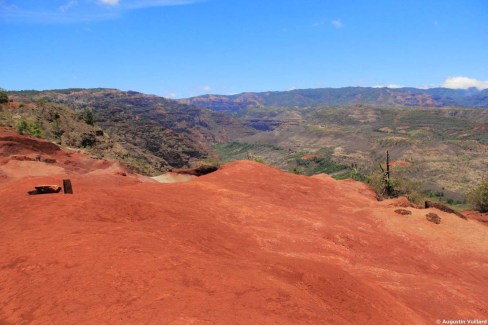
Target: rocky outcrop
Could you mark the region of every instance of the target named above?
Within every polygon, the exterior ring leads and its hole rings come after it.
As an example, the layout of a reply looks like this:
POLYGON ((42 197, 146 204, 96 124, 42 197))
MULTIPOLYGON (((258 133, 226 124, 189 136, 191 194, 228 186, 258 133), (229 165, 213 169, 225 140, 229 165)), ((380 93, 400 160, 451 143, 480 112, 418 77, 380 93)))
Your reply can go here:
POLYGON ((214 166, 207 166, 203 165, 205 166, 200 166, 196 168, 184 169, 173 169, 169 171, 176 174, 188 175, 197 176, 197 177, 209 174, 214 172, 218 170, 218 167, 214 166))
POLYGON ((412 213, 411 211, 404 209, 397 209, 396 208, 395 213, 402 215, 411 215, 412 213))
POLYGON ((425 200, 425 208, 435 208, 442 211, 449 213, 454 214, 459 217, 466 220, 468 218, 461 213, 454 210, 445 205, 441 204, 442 203, 427 200, 426 202, 425 200))
POLYGON ((436 224, 440 224, 441 222, 441 218, 435 213, 429 213, 426 215, 426 219, 431 222, 436 224))

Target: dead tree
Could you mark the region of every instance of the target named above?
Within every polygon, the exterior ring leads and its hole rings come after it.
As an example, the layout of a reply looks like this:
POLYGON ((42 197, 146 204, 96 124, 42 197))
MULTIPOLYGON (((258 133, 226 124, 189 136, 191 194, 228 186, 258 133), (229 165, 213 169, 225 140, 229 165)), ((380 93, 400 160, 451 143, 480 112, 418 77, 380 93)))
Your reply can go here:
POLYGON ((384 195, 388 197, 392 197, 395 196, 395 190, 393 186, 392 181, 390 177, 391 176, 390 167, 390 162, 389 153, 387 150, 386 166, 386 170, 385 170, 380 163, 380 167, 383 173, 384 186, 382 195, 384 195))

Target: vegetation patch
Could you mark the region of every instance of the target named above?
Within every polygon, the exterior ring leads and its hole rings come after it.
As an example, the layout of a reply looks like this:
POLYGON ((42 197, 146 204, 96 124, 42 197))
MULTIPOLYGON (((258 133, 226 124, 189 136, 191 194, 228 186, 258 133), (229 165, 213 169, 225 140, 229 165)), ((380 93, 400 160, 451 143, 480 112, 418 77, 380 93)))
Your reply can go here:
POLYGON ((0 88, 0 104, 3 103, 7 103, 9 100, 7 92, 2 88, 0 88))
POLYGON ((483 213, 487 213, 488 211, 488 179, 483 179, 479 185, 468 193, 468 200, 474 209, 478 211, 483 213))
POLYGON ((407 145, 411 143, 410 139, 402 137, 399 137, 394 136, 390 137, 386 137, 378 139, 377 141, 380 146, 384 148, 407 145))
POLYGON ((19 134, 25 134, 33 136, 39 138, 43 137, 42 136, 41 126, 36 122, 30 120, 20 119, 15 122, 15 127, 14 127, 19 134))
POLYGON ((337 180, 351 179, 362 182, 366 183, 367 181, 367 177, 363 174, 359 172, 356 168, 352 168, 344 172, 336 174, 333 175, 333 178, 337 180))

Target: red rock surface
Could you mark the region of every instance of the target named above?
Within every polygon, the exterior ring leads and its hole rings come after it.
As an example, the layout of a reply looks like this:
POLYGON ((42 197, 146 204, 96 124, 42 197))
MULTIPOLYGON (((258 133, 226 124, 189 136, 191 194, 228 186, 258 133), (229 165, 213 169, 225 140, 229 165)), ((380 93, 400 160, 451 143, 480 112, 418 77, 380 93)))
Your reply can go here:
MULTIPOLYGON (((404 203, 400 200, 377 202, 366 185, 349 180, 337 181, 325 175, 310 177, 288 174, 271 167, 248 161, 229 163, 217 172, 183 183, 166 184, 150 183, 133 175, 121 176, 103 164, 85 165, 85 157, 70 155, 71 166, 86 166, 83 172, 65 167, 64 172, 51 174, 50 164, 34 161, 29 171, 45 172, 46 176, 28 177, 23 165, 15 165, 21 177, 5 176, 0 189, 0 323, 67 324, 434 324, 439 319, 486 319, 488 312, 488 238, 485 227, 476 221, 463 219, 434 209, 423 210, 407 207, 413 215, 399 216, 393 211, 404 203), (58 184, 63 173, 69 173, 75 194, 26 195, 35 184, 58 184), (436 212, 443 220, 438 226, 424 219, 427 212, 436 212)), ((12 162, 5 155, 0 165, 4 167, 12 162)), ((64 153, 56 151, 55 155, 61 162, 64 153)), ((2 141, 0 151, 6 148, 2 141)))
POLYGON ((397 166, 401 167, 410 166, 411 164, 410 162, 402 161, 394 161, 390 162, 390 165, 395 167, 397 166))
POLYGON ((476 220, 485 225, 486 226, 488 226, 488 213, 481 213, 477 211, 463 211, 462 214, 471 219, 476 220))

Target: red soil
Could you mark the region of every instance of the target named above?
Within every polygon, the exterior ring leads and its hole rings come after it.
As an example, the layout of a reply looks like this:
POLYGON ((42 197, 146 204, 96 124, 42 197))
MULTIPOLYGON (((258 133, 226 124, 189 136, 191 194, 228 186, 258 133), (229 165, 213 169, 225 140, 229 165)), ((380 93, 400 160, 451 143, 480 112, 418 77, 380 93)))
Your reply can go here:
POLYGON ((483 123, 485 124, 479 124, 474 127, 474 131, 475 130, 483 131, 488 130, 488 123, 483 123))
MULTIPOLYGON (((390 164, 390 166, 395 167, 401 167, 410 166, 411 164, 410 162, 402 161, 391 161, 390 164)), ((386 164, 383 164, 384 168, 386 168, 386 164)))
POLYGON ((408 166, 412 164, 410 162, 402 161, 394 161, 390 163, 393 166, 408 166))
POLYGON ((464 211, 461 213, 471 219, 477 220, 478 221, 486 226, 488 226, 488 213, 483 213, 476 211, 464 211))
MULTIPOLYGON (((424 324, 434 324, 439 319, 485 319, 488 314, 488 238, 485 227, 476 221, 467 220, 433 209, 423 210, 407 207, 413 214, 402 217, 393 211, 406 204, 401 199, 377 202, 366 185, 349 180, 337 181, 325 175, 310 177, 288 174, 271 167, 249 161, 231 162, 218 171, 186 183, 163 184, 144 182, 134 175, 120 176, 104 165, 87 164, 87 158, 71 154, 68 165, 56 163, 72 179, 74 194, 26 195, 36 184, 59 184, 61 174, 51 175, 46 162, 30 161, 47 176, 27 177, 22 165, 13 165, 23 177, 5 176, 0 190, 0 323, 111 324, 424 324), (428 222, 424 216, 429 212, 436 212, 443 222, 438 225, 428 222)), ((56 151, 53 155, 62 162, 65 153, 56 151)))
POLYGON ((321 155, 319 154, 308 154, 301 157, 302 160, 309 160, 309 159, 321 157, 321 155))
MULTIPOLYGON (((57 176, 58 178, 67 177, 74 175, 93 174, 126 175, 130 174, 123 166, 116 162, 111 162, 103 160, 94 160, 79 152, 67 152, 60 149, 59 146, 48 141, 27 136, 21 136, 8 128, 0 127, 0 182, 10 180, 38 176, 57 176)), ((150 181, 149 179, 141 176, 132 174, 132 177, 142 180, 150 181)))

